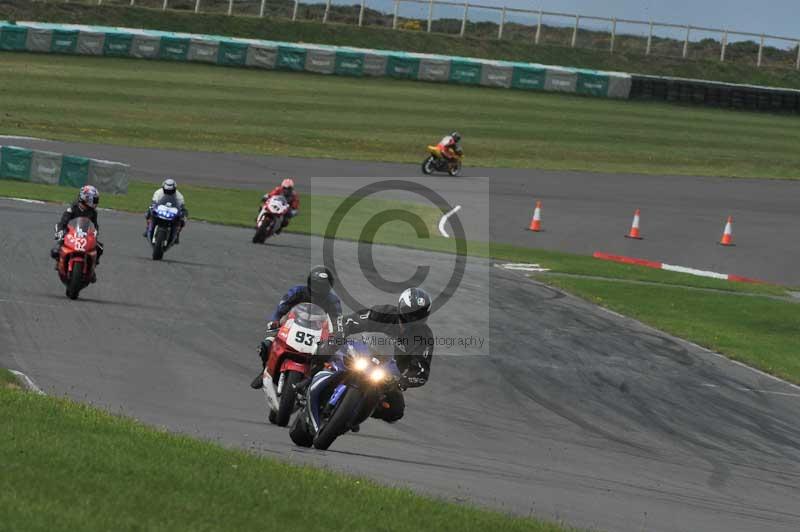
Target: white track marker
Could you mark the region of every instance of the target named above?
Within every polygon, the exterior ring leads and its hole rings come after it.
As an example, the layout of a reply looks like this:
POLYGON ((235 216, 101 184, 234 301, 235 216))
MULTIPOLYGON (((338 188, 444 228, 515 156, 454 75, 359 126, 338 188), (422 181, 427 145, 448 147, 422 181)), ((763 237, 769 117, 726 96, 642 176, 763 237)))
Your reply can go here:
POLYGON ((547 268, 543 268, 538 264, 514 263, 506 263, 498 265, 498 266, 504 269, 514 271, 539 272, 544 272, 551 271, 547 268))
POLYGON ((727 280, 729 275, 715 272, 702 270, 680 266, 667 264, 663 264, 661 269, 676 272, 705 277, 727 280))
MULTIPOLYGON (((762 390, 745 387, 737 386, 732 388, 739 391, 761 394, 767 394, 783 396, 800 398, 800 393, 783 392, 766 390, 762 390)), ((715 384, 709 383, 705 383, 701 386, 712 388, 723 388, 720 386, 715 384)))
POLYGON ((37 394, 42 395, 46 395, 28 376, 21 372, 14 370, 8 370, 20 379, 21 379, 25 388, 37 394))
POLYGON ((442 236, 446 238, 450 238, 449 234, 445 230, 444 226, 448 218, 457 212, 461 209, 461 205, 458 205, 450 211, 443 215, 439 222, 438 227, 439 231, 442 236))
POLYGON ((14 201, 33 204, 46 204, 46 202, 38 200, 26 199, 27 198, 6 197, 1 197, 0 199, 4 199, 14 201))

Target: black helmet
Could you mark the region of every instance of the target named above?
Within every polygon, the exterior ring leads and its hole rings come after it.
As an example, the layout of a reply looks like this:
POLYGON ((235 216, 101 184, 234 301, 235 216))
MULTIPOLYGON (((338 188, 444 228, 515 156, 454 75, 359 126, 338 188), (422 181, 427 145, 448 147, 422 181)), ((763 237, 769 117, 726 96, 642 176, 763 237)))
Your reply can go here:
POLYGON ((450 133, 450 135, 455 141, 456 142, 460 142, 461 138, 461 136, 459 132, 458 131, 454 131, 450 133))
POLYGON ((413 322, 424 322, 430 313, 432 301, 430 296, 423 288, 407 288, 401 295, 398 302, 398 312, 400 321, 404 323, 413 322))
POLYGON ((307 288, 310 294, 316 298, 326 297, 330 292, 334 284, 334 280, 332 272, 326 266, 314 266, 311 270, 308 276, 307 283, 307 288))

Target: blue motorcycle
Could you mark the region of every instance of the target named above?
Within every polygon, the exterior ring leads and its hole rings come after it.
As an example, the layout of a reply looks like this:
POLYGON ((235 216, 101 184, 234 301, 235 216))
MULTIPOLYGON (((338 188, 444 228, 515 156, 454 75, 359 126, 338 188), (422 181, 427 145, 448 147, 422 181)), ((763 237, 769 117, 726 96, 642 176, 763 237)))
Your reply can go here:
POLYGON ((151 207, 151 223, 148 228, 148 232, 147 237, 152 246, 152 260, 161 260, 166 250, 170 248, 174 243, 178 232, 181 213, 179 206, 173 205, 172 200, 165 197, 151 207))
POLYGON ((305 405, 295 419, 290 432, 291 439, 296 445, 326 450, 339 437, 369 418, 384 399, 385 392, 395 387, 401 374, 394 360, 382 361, 375 357, 365 342, 348 340, 347 344, 336 353, 323 370, 316 374, 307 390, 305 405))

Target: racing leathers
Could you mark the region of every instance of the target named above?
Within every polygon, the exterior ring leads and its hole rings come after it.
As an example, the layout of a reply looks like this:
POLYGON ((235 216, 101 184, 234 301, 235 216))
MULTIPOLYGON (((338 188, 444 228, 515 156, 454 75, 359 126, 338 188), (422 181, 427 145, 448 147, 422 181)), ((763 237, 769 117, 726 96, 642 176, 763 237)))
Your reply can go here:
MULTIPOLYGON (((56 244, 51 251, 51 258, 58 259, 60 249, 63 243, 63 237, 67 230, 67 227, 70 221, 76 218, 83 217, 89 218, 99 233, 99 227, 96 209, 89 206, 80 201, 75 201, 66 209, 57 225, 56 244)), ((97 259, 97 264, 99 264, 99 259, 103 252, 103 245, 98 241, 96 241, 97 259)))
MULTIPOLYGON (((174 194, 174 201, 175 205, 179 210, 179 215, 178 219, 179 223, 178 232, 175 239, 175 244, 179 244, 180 234, 186 223, 186 219, 188 216, 188 210, 186 209, 184 197, 180 191, 175 190, 174 194)), ((147 227, 144 236, 147 237, 152 234, 153 224, 152 219, 154 207, 167 195, 162 188, 158 188, 153 194, 150 205, 145 214, 147 222, 147 227)))
POLYGON ((408 388, 424 386, 429 377, 433 352, 434 338, 431 328, 422 321, 405 323, 401 321, 396 307, 392 305, 381 305, 366 309, 362 309, 344 318, 344 333, 347 337, 352 334, 378 332, 395 339, 394 354, 395 361, 402 375, 397 389, 390 391, 386 394, 385 401, 390 406, 380 405, 373 416, 389 422, 397 421, 403 417, 405 405, 402 391, 408 388))
POLYGON ((457 155, 461 155, 463 152, 458 142, 452 135, 447 135, 441 139, 437 146, 441 153, 446 159, 450 160, 454 159, 457 155))
POLYGON ((288 197, 284 194, 282 186, 279 185, 263 196, 259 209, 272 197, 281 195, 284 196, 289 205, 290 208, 284 216, 280 227, 274 233, 279 234, 283 229, 288 226, 290 219, 294 217, 299 213, 300 201, 298 193, 294 189, 288 197))

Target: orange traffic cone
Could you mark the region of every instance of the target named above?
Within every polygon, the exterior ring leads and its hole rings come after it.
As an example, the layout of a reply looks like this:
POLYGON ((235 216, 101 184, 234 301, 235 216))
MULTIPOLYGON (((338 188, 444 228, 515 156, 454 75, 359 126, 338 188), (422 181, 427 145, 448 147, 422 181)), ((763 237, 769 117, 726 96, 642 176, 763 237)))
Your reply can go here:
POLYGON ((538 232, 542 231, 541 224, 541 201, 537 201, 535 207, 534 213, 529 228, 530 231, 538 232))
POLYGON ((722 237, 718 245, 727 246, 734 246, 733 240, 732 229, 733 217, 729 216, 726 223, 722 237))
POLYGON ((631 228, 629 233, 624 237, 634 239, 641 239, 639 225, 640 227, 640 209, 637 208, 634 215, 631 228))

